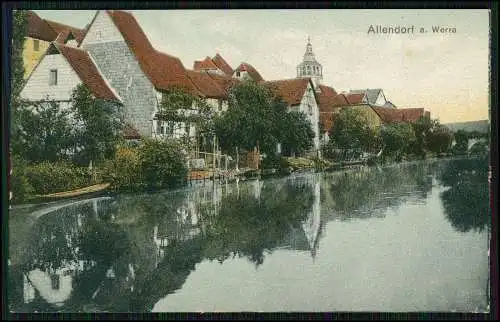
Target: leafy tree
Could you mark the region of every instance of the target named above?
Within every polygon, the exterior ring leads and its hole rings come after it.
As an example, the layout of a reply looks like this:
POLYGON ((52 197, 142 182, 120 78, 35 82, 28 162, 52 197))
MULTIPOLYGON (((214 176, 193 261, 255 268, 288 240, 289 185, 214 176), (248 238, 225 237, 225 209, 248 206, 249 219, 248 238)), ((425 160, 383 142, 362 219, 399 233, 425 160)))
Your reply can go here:
POLYGON ((407 123, 393 123, 385 125, 381 128, 381 138, 384 145, 384 152, 389 155, 393 155, 406 150, 410 143, 415 140, 415 134, 413 129, 411 125, 407 123))
POLYGON ((330 139, 326 147, 327 152, 337 148, 343 149, 366 150, 366 151, 373 150, 378 147, 379 133, 378 128, 371 128, 367 119, 359 110, 344 108, 336 117, 330 133, 330 139))
POLYGON ((467 132, 463 130, 459 130, 455 132, 454 137, 456 142, 456 146, 455 144, 454 148, 457 151, 463 152, 468 150, 468 146, 469 136, 467 132))
POLYGON ((25 69, 24 70, 23 53, 24 44, 27 33, 27 10, 13 10, 12 40, 11 63, 11 84, 12 98, 18 98, 23 86, 25 69))
POLYGON ((448 151, 451 146, 452 141, 453 137, 452 133, 447 127, 440 124, 438 124, 429 130, 426 136, 426 145, 429 150, 435 153, 442 153, 448 151))
POLYGON ((139 148, 139 154, 142 177, 144 181, 144 185, 150 189, 158 189, 181 185, 185 182, 188 172, 186 156, 182 151, 183 150, 179 143, 173 140, 146 140, 139 148))
POLYGON ((296 153, 301 154, 309 149, 313 146, 313 141, 315 134, 308 119, 304 113, 298 112, 290 112, 285 114, 283 119, 280 124, 282 131, 281 141, 284 154, 289 155, 296 153))
POLYGON ((113 156, 116 150, 116 147, 121 137, 121 131, 123 124, 118 103, 94 98, 89 89, 85 85, 81 84, 74 89, 71 99, 71 103, 74 113, 76 145, 79 150, 74 160, 82 164, 87 164, 91 161, 99 163, 105 159, 113 156))
POLYGON ((13 128, 11 142, 12 152, 22 157, 30 162, 53 161, 59 160, 67 158, 68 154, 74 147, 72 139, 72 132, 69 111, 60 108, 58 103, 54 101, 43 101, 39 102, 19 102, 17 113, 17 126, 13 128))

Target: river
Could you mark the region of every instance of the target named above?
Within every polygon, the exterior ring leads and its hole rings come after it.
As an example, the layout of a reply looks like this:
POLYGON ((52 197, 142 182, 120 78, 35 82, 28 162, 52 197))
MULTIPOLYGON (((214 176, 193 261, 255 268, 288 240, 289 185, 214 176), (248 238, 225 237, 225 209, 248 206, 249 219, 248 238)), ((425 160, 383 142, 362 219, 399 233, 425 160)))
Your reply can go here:
POLYGON ((488 310, 489 261, 488 250, 490 220, 487 158, 417 162, 381 167, 362 168, 343 172, 297 174, 285 178, 232 182, 213 185, 209 182, 179 190, 150 193, 113 195, 78 201, 14 207, 9 218, 8 305, 11 312, 194 312, 362 311, 403 312, 425 311, 484 312, 488 310))

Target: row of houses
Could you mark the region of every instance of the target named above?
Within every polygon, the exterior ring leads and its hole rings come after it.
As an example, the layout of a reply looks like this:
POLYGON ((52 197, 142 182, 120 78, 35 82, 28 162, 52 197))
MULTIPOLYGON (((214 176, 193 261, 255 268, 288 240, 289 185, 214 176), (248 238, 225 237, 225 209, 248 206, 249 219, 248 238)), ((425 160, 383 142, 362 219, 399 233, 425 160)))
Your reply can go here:
MULTIPOLYGON (((345 107, 361 109, 374 124, 398 121, 415 121, 418 117, 429 114, 422 109, 399 109, 386 99, 382 90, 360 90, 338 93, 332 87, 321 85, 323 68, 315 59, 310 40, 307 45, 304 61, 297 66, 297 78, 267 81, 250 63, 242 62, 234 70, 219 53, 194 62, 191 69, 186 68, 178 57, 156 50, 152 45, 132 13, 119 10, 99 10, 86 28, 82 30, 42 19, 30 11, 28 17, 28 33, 25 45, 25 64, 30 71, 21 94, 22 99, 37 101, 49 99, 57 101, 64 107, 70 104, 72 90, 79 84, 85 84, 97 98, 115 101, 122 105, 125 119, 127 124, 125 134, 127 138, 154 137, 196 135, 196 126, 192 124, 159 122, 156 118, 162 99, 166 92, 174 88, 180 88, 189 93, 202 98, 217 112, 227 111, 229 90, 237 83, 248 80, 252 80, 266 86, 287 103, 289 110, 304 112, 310 122, 315 133, 314 148, 318 150, 322 141, 327 141, 336 114, 345 107), (38 61, 30 68, 36 55, 38 61)), ((196 105, 191 109, 196 112, 196 105)))

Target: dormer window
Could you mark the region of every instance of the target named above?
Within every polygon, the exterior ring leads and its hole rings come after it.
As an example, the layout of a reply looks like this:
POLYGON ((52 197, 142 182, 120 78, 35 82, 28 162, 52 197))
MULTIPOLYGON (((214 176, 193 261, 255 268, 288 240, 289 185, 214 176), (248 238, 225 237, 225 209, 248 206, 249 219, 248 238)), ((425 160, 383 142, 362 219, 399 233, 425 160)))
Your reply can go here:
POLYGON ((57 69, 52 69, 50 70, 49 79, 49 84, 50 86, 54 86, 57 85, 57 79, 58 81, 57 69))
POLYGON ((37 52, 39 51, 39 41, 38 39, 34 39, 33 42, 33 50, 37 52))

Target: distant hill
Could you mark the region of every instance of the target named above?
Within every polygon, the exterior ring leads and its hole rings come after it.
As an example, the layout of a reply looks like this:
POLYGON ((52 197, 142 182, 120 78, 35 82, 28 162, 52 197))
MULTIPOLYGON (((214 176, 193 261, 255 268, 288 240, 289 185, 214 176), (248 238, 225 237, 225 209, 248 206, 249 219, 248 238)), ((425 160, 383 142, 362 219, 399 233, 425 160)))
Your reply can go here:
POLYGON ((488 120, 482 120, 478 121, 461 122, 453 123, 444 123, 443 125, 447 127, 454 132, 458 130, 464 130, 470 132, 475 131, 483 133, 487 133, 490 129, 488 124, 488 120))

